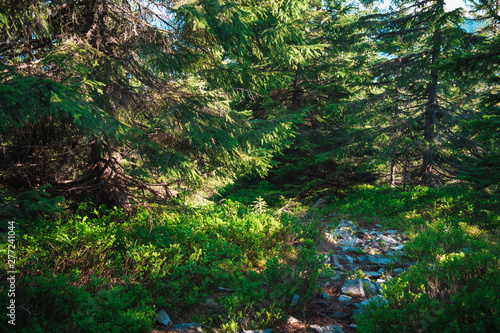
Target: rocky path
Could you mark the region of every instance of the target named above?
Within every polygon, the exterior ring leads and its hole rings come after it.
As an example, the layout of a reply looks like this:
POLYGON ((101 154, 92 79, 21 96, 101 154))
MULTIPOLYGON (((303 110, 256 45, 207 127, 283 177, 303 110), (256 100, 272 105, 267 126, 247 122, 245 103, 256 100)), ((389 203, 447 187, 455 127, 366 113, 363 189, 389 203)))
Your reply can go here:
MULTIPOLYGON (((379 225, 375 225, 371 230, 357 227, 352 221, 342 220, 338 225, 327 230, 320 254, 333 269, 333 276, 321 283, 322 292, 299 318, 289 317, 288 322, 283 325, 272 330, 268 329, 243 331, 249 333, 291 332, 348 333, 357 331, 354 316, 362 311, 364 307, 371 302, 386 302, 381 294, 385 283, 412 265, 405 259, 404 244, 407 239, 405 234, 396 230, 385 230, 379 225)), ((181 333, 202 332, 202 325, 195 323, 170 326, 167 330, 181 333)))
POLYGON ((283 332, 357 332, 354 317, 357 313, 363 311, 363 307, 370 302, 385 302, 381 294, 384 284, 413 264, 405 259, 404 244, 407 239, 405 234, 396 230, 384 230, 379 224, 370 229, 358 228, 352 221, 342 220, 335 228, 331 228, 326 232, 322 255, 334 270, 334 275, 328 280, 323 282, 321 286, 323 293, 305 315, 307 322, 302 322, 292 319, 285 325, 276 331, 283 332))

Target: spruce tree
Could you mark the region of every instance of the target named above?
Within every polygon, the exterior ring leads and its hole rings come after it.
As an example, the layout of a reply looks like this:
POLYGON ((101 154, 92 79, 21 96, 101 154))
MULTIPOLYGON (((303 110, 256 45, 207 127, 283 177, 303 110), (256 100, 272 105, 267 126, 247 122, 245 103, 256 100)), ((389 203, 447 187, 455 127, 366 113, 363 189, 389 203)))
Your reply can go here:
POLYGON ((379 151, 372 161, 390 166, 392 180, 398 173, 401 177, 400 183, 432 186, 454 178, 459 168, 458 152, 466 147, 467 135, 460 125, 462 119, 469 117, 475 112, 468 100, 469 94, 464 82, 452 73, 444 73, 441 68, 441 62, 451 56, 469 49, 471 45, 469 36, 460 25, 464 22, 463 10, 459 9, 446 13, 443 0, 426 0, 424 1, 395 1, 386 13, 375 13, 364 18, 366 27, 372 31, 371 37, 381 57, 371 65, 373 75, 362 110, 365 124, 373 139, 368 142, 379 151))
POLYGON ((247 114, 231 108, 231 100, 239 93, 247 93, 234 82, 250 80, 259 87, 279 84, 279 79, 262 70, 274 63, 292 63, 310 51, 301 49, 299 32, 292 24, 300 18, 301 4, 283 1, 271 2, 264 9, 259 2, 243 2, 191 1, 179 6, 169 1, 120 1, 110 0, 50 1, 31 0, 26 2, 6 1, 2 4, 0 20, 1 47, 0 95, 1 139, 6 152, 2 164, 2 180, 11 190, 20 191, 44 184, 51 184, 53 193, 80 198, 88 195, 98 202, 127 207, 131 198, 150 194, 160 200, 168 199, 171 185, 180 181, 194 183, 202 181, 208 175, 234 176, 241 173, 256 172, 265 173, 269 167, 272 153, 281 149, 282 143, 290 134, 290 121, 249 121, 247 114))
POLYGON ((500 3, 495 0, 483 0, 479 1, 470 1, 471 9, 477 28, 475 33, 478 43, 472 51, 455 56, 446 63, 447 71, 459 73, 466 79, 475 82, 477 91, 481 99, 477 104, 477 108, 480 112, 476 118, 465 121, 465 126, 469 128, 477 145, 471 147, 463 156, 464 167, 461 171, 461 177, 474 183, 482 188, 500 184, 500 135, 500 77, 498 73, 498 68, 500 64, 500 33, 499 29, 500 15, 500 3))

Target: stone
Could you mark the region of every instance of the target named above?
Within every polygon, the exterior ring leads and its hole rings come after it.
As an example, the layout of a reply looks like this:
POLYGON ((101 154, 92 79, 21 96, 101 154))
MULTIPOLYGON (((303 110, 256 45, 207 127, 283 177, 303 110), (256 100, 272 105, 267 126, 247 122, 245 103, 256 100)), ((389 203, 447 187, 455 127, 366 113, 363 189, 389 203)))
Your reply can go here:
POLYGON ((377 227, 381 228, 383 227, 379 224, 376 224, 375 227, 377 227))
POLYGON ((320 333, 343 333, 342 327, 339 325, 322 326, 316 325, 313 325, 309 326, 309 328, 314 331, 320 333))
POLYGON ((178 324, 168 329, 169 331, 173 331, 174 330, 180 333, 203 333, 202 327, 200 323, 192 322, 194 323, 184 323, 178 324))
POLYGON ((381 295, 377 295, 377 296, 367 299, 357 304, 362 304, 361 308, 362 307, 363 307, 373 302, 374 302, 379 305, 388 304, 388 301, 381 295))
POLYGON ((290 316, 287 321, 287 324, 302 324, 301 321, 291 316, 290 316))
POLYGON ((207 296, 205 304, 209 306, 213 306, 216 307, 220 306, 214 299, 213 297, 209 296, 207 296))
POLYGON ((382 273, 371 271, 363 271, 364 275, 369 278, 374 278, 381 277, 382 275, 382 273))
POLYGON ((342 252, 346 253, 353 252, 358 253, 359 249, 353 246, 349 245, 347 246, 341 246, 342 250, 342 252))
POLYGON ((270 329, 266 329, 262 330, 263 329, 259 330, 244 330, 243 333, 270 333, 274 330, 270 329))
POLYGON ((344 295, 340 295, 338 299, 340 304, 343 306, 348 306, 350 303, 352 298, 348 296, 344 295))
POLYGON ((300 296, 296 294, 294 294, 292 298, 291 304, 294 305, 296 305, 298 302, 300 298, 300 296))
POLYGON ((337 267, 341 265, 339 260, 339 256, 337 255, 332 255, 330 261, 333 266, 337 267))
POLYGON ((397 234, 398 230, 386 230, 385 233, 390 234, 395 234, 393 235, 397 234))
POLYGON ((389 249, 388 249, 385 254, 386 256, 390 256, 391 257, 397 255, 397 253, 389 249))
POLYGON ((361 279, 357 279, 355 280, 347 280, 345 281, 343 286, 342 286, 341 291, 344 295, 345 294, 359 295, 363 297, 365 296, 365 292, 363 288, 363 284, 361 279))
POLYGON ((371 280, 364 279, 363 282, 365 293, 367 297, 373 297, 378 295, 379 294, 379 290, 376 284, 376 283, 369 281, 371 280))
POLYGON ((336 229, 339 229, 343 227, 347 227, 353 229, 353 230, 357 230, 357 226, 351 221, 347 220, 341 220, 337 226, 336 229))
POLYGON ((354 231, 353 228, 349 227, 342 227, 339 229, 337 229, 341 234, 342 237, 347 238, 354 235, 354 231))
POLYGON ((321 295, 323 299, 330 299, 330 296, 324 292, 323 291, 321 295))
POLYGON ((384 257, 368 256, 367 255, 367 259, 371 264, 378 265, 386 265, 390 263, 391 263, 392 260, 388 258, 384 257))
POLYGON ((354 258, 348 255, 344 255, 340 256, 340 258, 341 260, 350 264, 354 263, 354 258))
POLYGON ((395 268, 393 271, 395 275, 397 275, 401 274, 404 270, 405 269, 399 268, 395 268))
POLYGON ((388 302, 383 296, 379 295, 365 300, 359 303, 357 303, 353 304, 358 308, 353 311, 354 316, 363 312, 364 308, 371 303, 374 302, 378 305, 388 304, 388 302))
POLYGON ((333 318, 338 319, 343 319, 349 317, 349 315, 344 312, 340 311, 335 311, 332 315, 333 318))
POLYGON ((362 309, 359 308, 354 310, 353 311, 352 313, 353 317, 355 317, 362 312, 362 309))
POLYGON ((318 301, 317 300, 317 304, 324 308, 326 308, 330 307, 330 304, 322 300, 318 301))
POLYGON ((346 278, 346 273, 341 271, 332 271, 333 275, 330 279, 330 281, 334 282, 339 281, 344 281, 346 278))
POLYGON ((395 251, 399 251, 403 250, 404 246, 404 244, 403 244, 396 246, 390 248, 395 251))
POLYGON ((390 245, 396 245, 399 243, 396 240, 391 237, 390 237, 383 235, 378 236, 385 242, 390 245))
POLYGON ((162 324, 166 326, 170 325, 172 322, 171 320, 165 311, 162 308, 157 314, 157 321, 162 324))

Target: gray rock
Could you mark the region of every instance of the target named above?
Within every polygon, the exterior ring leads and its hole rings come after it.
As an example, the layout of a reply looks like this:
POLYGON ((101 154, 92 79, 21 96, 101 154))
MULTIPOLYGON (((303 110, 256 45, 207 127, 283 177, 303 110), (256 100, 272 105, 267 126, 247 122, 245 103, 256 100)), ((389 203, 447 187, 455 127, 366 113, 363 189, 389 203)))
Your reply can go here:
POLYGON ((207 296, 205 304, 209 306, 219 307, 220 305, 215 301, 213 297, 209 296, 207 296))
POLYGON ((340 325, 336 325, 324 326, 322 327, 318 325, 313 325, 309 326, 309 328, 316 332, 321 333, 343 333, 342 327, 340 325))
POLYGON ((357 279, 355 280, 347 280, 345 281, 343 287, 342 285, 341 292, 344 294, 349 294, 365 296, 365 292, 363 288, 363 284, 361 279, 357 279))
POLYGON ((290 316, 287 321, 287 324, 294 324, 296 323, 301 324, 301 321, 291 316, 290 316))
POLYGON ((401 268, 396 268, 393 270, 394 274, 398 275, 402 273, 404 270, 401 268))
POLYGON ((353 230, 357 230, 357 226, 351 221, 347 220, 341 220, 337 226, 336 229, 339 229, 343 227, 347 227, 353 229, 353 230))
POLYGON ((337 267, 341 265, 339 260, 339 256, 337 255, 332 255, 330 261, 333 266, 337 267))
POLYGON ((343 319, 349 317, 349 315, 344 312, 340 311, 335 311, 332 315, 333 318, 338 319, 343 319))
POLYGON ((368 260, 373 264, 378 265, 386 265, 392 262, 392 260, 388 258, 384 257, 382 257, 368 256, 368 260))
POLYGON ((342 227, 336 230, 341 233, 342 237, 347 238, 354 235, 354 229, 350 227, 342 227))
POLYGON ((380 306, 381 305, 388 304, 388 301, 381 295, 377 295, 377 296, 367 299, 360 303, 358 304, 362 304, 362 308, 363 307, 374 302, 378 305, 380 306))
POLYGON ((383 296, 379 295, 372 298, 367 299, 362 302, 353 304, 358 308, 353 311, 353 315, 355 316, 359 314, 363 311, 365 307, 373 302, 374 302, 379 305, 388 304, 388 302, 383 296))
POLYGON ((177 331, 180 333, 203 333, 203 331, 200 323, 192 322, 194 323, 186 323, 178 324, 174 326, 169 328, 168 331, 172 331, 173 330, 177 331))
POLYGON ((389 249, 389 250, 386 251, 385 254, 386 255, 391 257, 397 255, 397 253, 389 249))
POLYGON ((379 272, 369 271, 363 271, 363 273, 364 273, 366 277, 371 278, 375 278, 383 276, 381 275, 383 274, 379 272))
POLYGON ((346 273, 341 271, 332 271, 333 275, 330 280, 332 282, 340 281, 344 281, 346 278, 346 273))
POLYGON ((397 234, 398 230, 386 230, 385 233, 390 234, 395 234, 393 235, 397 234))
POLYGON ((375 227, 377 227, 381 228, 383 227, 379 224, 376 224, 375 227))
POLYGON ((157 314, 157 321, 162 324, 166 326, 170 325, 172 322, 171 320, 165 311, 162 308, 157 314))
POLYGON ((348 296, 344 295, 340 295, 338 299, 340 304, 343 306, 347 306, 351 304, 350 303, 352 298, 348 296))
POLYGON ((396 246, 390 248, 395 251, 399 251, 403 250, 404 246, 404 244, 403 244, 396 246))
POLYGON ((270 333, 274 330, 270 329, 266 329, 262 330, 244 330, 243 333, 270 333))
POLYGON ((354 262, 354 258, 348 255, 342 255, 341 258, 341 260, 350 264, 353 264, 354 262))
POLYGON ((391 237, 390 237, 383 235, 378 236, 385 242, 390 245, 397 245, 398 243, 398 241, 397 241, 391 237))
POLYGON ((364 279, 363 282, 365 293, 367 297, 373 297, 378 295, 379 294, 379 290, 376 284, 376 283, 369 281, 371 280, 364 279))
POLYGON ((341 246, 342 252, 346 253, 353 252, 357 253, 359 250, 359 249, 351 245, 346 245, 348 246, 341 246))
POLYGON ((317 300, 317 304, 325 308, 331 307, 330 306, 330 304, 322 300, 318 301, 317 300))
POLYGON ((353 311, 352 313, 353 317, 354 317, 361 313, 363 310, 359 308, 354 310, 353 311))

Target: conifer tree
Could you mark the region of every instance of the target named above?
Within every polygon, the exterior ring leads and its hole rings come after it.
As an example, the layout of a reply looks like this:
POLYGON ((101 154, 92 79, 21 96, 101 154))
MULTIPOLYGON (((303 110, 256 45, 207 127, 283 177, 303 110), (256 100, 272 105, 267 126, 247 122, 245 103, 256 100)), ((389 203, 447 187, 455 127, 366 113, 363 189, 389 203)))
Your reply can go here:
POLYGON ((368 16, 364 19, 367 27, 373 32, 372 37, 381 58, 372 65, 373 76, 362 111, 365 116, 365 122, 373 138, 370 142, 378 151, 374 162, 378 161, 391 166, 391 177, 394 181, 396 172, 401 175, 403 184, 411 183, 431 186, 455 178, 459 166, 457 157, 460 150, 465 148, 468 137, 460 125, 462 120, 475 112, 467 100, 469 95, 462 81, 452 73, 442 73, 440 62, 454 54, 463 52, 470 47, 470 38, 461 27, 464 18, 461 8, 446 13, 443 0, 426 0, 424 1, 395 1, 387 13, 379 13, 368 16))
POLYGON ((466 126, 470 129, 477 146, 473 146, 463 157, 465 166, 462 171, 461 176, 465 179, 473 182, 480 187, 486 187, 500 184, 500 134, 500 77, 498 71, 500 64, 500 33, 499 29, 500 15, 500 3, 495 0, 483 0, 479 1, 470 1, 471 11, 478 27, 476 35, 480 41, 472 51, 455 56, 446 63, 448 71, 459 73, 466 79, 476 81, 476 89, 480 95, 481 99, 476 108, 481 112, 476 118, 466 121, 466 126))
POLYGON ((0 95, 1 139, 6 152, 1 164, 3 181, 12 190, 27 190, 37 185, 52 184, 52 192, 79 197, 89 195, 98 201, 128 207, 131 194, 149 193, 160 199, 169 195, 169 186, 178 181, 199 182, 205 175, 218 174, 229 176, 247 172, 264 172, 269 168, 272 152, 281 149, 281 142, 290 135, 290 123, 269 121, 249 122, 246 113, 232 110, 230 102, 236 92, 243 92, 233 82, 251 79, 259 87, 271 84, 269 72, 259 71, 272 63, 292 63, 288 56, 302 57, 302 52, 297 46, 300 35, 291 23, 300 18, 300 4, 283 1, 271 2, 263 8, 256 2, 190 1, 180 6, 170 1, 127 1, 103 0, 49 1, 32 0, 24 2, 5 1, 1 7, 0 54, 2 68, 0 75, 0 95))

